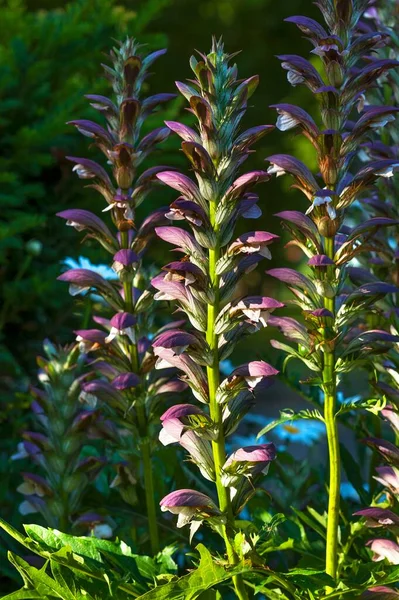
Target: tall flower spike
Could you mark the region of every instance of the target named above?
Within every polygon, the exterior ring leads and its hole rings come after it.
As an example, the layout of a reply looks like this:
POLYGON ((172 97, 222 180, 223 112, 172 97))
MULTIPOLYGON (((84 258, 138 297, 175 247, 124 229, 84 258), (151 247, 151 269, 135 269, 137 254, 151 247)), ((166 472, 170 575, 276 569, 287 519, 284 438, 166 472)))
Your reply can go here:
POLYGON ((155 398, 158 394, 174 392, 182 389, 153 369, 156 360, 148 339, 153 332, 154 306, 149 288, 149 276, 142 268, 143 254, 156 226, 166 223, 165 210, 161 209, 147 216, 140 226, 136 223, 135 210, 145 199, 157 181, 156 174, 165 167, 153 167, 141 172, 142 164, 157 145, 168 137, 170 130, 164 126, 142 135, 146 120, 161 104, 173 98, 175 94, 158 94, 145 98, 142 94, 142 85, 148 74, 148 68, 165 50, 145 55, 135 40, 128 38, 110 52, 112 66, 104 65, 105 75, 110 80, 114 94, 113 99, 97 95, 87 95, 92 106, 106 121, 105 127, 88 120, 76 120, 69 122, 91 140, 104 154, 109 167, 105 169, 91 159, 70 157, 75 165, 73 169, 80 178, 92 180, 91 186, 99 192, 105 201, 103 218, 83 210, 67 210, 58 214, 70 225, 96 239, 110 255, 110 262, 120 281, 115 284, 88 270, 78 269, 62 274, 59 279, 70 283, 72 293, 88 292, 93 289, 102 296, 111 310, 110 319, 94 318, 107 332, 95 329, 77 331, 77 340, 83 353, 96 353, 92 366, 98 378, 93 381, 86 381, 82 387, 81 401, 92 406, 100 406, 107 416, 102 432, 115 446, 124 459, 124 463, 115 465, 117 473, 113 485, 130 505, 136 502, 136 477, 132 474, 137 471, 142 475, 142 488, 146 498, 149 534, 153 554, 159 549, 155 490, 153 476, 152 454, 155 436, 152 430, 158 425, 155 398), (137 447, 141 454, 141 463, 137 464, 137 447), (110 218, 114 230, 103 221, 110 218), (113 426, 108 428, 111 419, 113 426))
MULTIPOLYGON (((214 40, 210 54, 191 58, 190 64, 196 78, 188 84, 177 83, 177 87, 188 102, 197 122, 196 130, 175 122, 167 122, 167 126, 182 138, 182 148, 195 175, 196 182, 182 174, 168 171, 157 174, 158 179, 182 195, 172 203, 167 216, 172 222, 185 220, 192 233, 175 226, 161 227, 156 230, 159 237, 173 245, 184 258, 165 267, 166 274, 155 278, 152 283, 158 291, 155 298, 176 301, 181 311, 186 314, 194 330, 192 335, 178 333, 157 339, 154 345, 155 353, 164 363, 178 367, 197 400, 209 406, 209 417, 195 411, 164 419, 161 439, 166 443, 176 442, 187 449, 205 477, 215 482, 222 519, 218 530, 223 532, 229 562, 234 565, 238 559, 232 543, 235 515, 253 493, 255 485, 274 456, 274 449, 242 449, 227 460, 224 438, 232 432, 251 405, 253 392, 278 372, 260 360, 239 368, 230 377, 220 382, 220 360, 231 352, 240 338, 265 326, 271 312, 283 305, 271 299, 259 297, 234 298, 232 304, 227 304, 244 274, 253 269, 260 260, 270 257, 269 246, 278 236, 262 231, 252 231, 233 240, 236 222, 240 216, 249 218, 259 216, 258 197, 252 191, 254 186, 271 178, 265 171, 254 171, 240 176, 239 169, 249 154, 252 144, 271 130, 272 126, 261 126, 242 132, 239 128, 249 100, 258 83, 257 76, 239 82, 236 65, 230 65, 231 57, 225 53, 222 42, 214 40), (237 503, 237 487, 240 491, 237 503)), ((239 576, 234 581, 237 596, 242 599, 247 597, 246 589, 239 576)), ((185 515, 194 515, 191 505, 187 504, 185 515)), ((197 510, 197 519, 204 520, 208 517, 197 510)), ((168 500, 163 499, 163 511, 168 509, 168 500)), ((213 526, 218 517, 214 517, 207 523, 213 526)))
MULTIPOLYGON (((320 58, 323 69, 318 70, 307 59, 294 55, 279 56, 291 85, 304 85, 314 94, 319 106, 319 114, 317 120, 301 109, 289 104, 272 105, 278 114, 277 127, 283 131, 296 127, 310 142, 316 151, 320 176, 315 177, 303 162, 291 156, 278 154, 269 157, 268 174, 292 175, 295 187, 302 191, 310 205, 304 215, 296 211, 285 211, 279 215, 293 238, 292 242, 302 249, 309 261, 309 277, 289 269, 273 269, 269 274, 286 283, 296 298, 294 302, 303 309, 304 325, 294 320, 274 319, 274 324, 292 341, 298 342, 298 350, 289 348, 290 355, 301 359, 316 375, 314 381, 324 392, 324 413, 329 449, 330 469, 326 551, 326 571, 335 581, 337 577, 338 538, 340 499, 340 463, 336 408, 338 376, 368 363, 375 352, 387 352, 394 339, 387 344, 386 332, 367 331, 366 310, 381 311, 380 300, 397 289, 379 281, 367 279, 357 286, 347 280, 347 264, 362 252, 378 246, 373 236, 383 228, 395 224, 392 220, 366 222, 353 230, 343 224, 346 210, 368 189, 381 178, 391 177, 399 168, 399 160, 389 156, 379 160, 372 160, 359 168, 355 160, 356 148, 366 140, 370 132, 392 120, 397 110, 394 106, 380 107, 364 107, 365 94, 388 72, 399 65, 397 61, 390 58, 368 62, 368 54, 386 43, 387 37, 383 35, 367 37, 358 34, 358 22, 368 3, 364 0, 320 1, 316 3, 324 18, 326 27, 307 17, 296 16, 287 19, 305 33, 313 46, 312 54, 320 58), (361 113, 354 125, 348 120, 357 111, 361 113)), ((274 347, 288 349, 279 342, 274 341, 274 347)))
MULTIPOLYGON (((388 534, 393 535, 398 542, 399 528, 399 515, 397 510, 399 499, 399 448, 393 443, 377 438, 368 438, 363 441, 372 449, 377 452, 389 465, 380 466, 376 469, 378 476, 374 478, 382 485, 388 508, 380 508, 375 506, 357 511, 354 516, 365 517, 364 528, 379 528, 378 533, 382 530, 388 534)), ((379 537, 379 539, 372 539, 367 544, 373 552, 372 560, 379 561, 384 559, 393 564, 399 564, 399 545, 392 540, 379 537)), ((393 430, 397 441, 399 426, 399 416, 398 407, 388 406, 379 413, 386 419, 393 430)))
POLYGON ((18 450, 11 458, 15 460, 30 459, 29 469, 35 465, 39 472, 34 473, 26 472, 22 473, 23 481, 16 490, 25 497, 18 510, 23 514, 41 512, 48 526, 68 532, 74 529, 74 519, 82 512, 82 499, 89 487, 103 469, 106 461, 102 457, 87 454, 85 447, 86 440, 95 437, 96 424, 99 418, 98 411, 92 409, 86 410, 78 403, 79 391, 79 379, 83 373, 84 360, 76 345, 57 347, 47 340, 43 344, 45 356, 37 359, 40 369, 38 374, 39 386, 31 389, 32 402, 31 406, 35 430, 23 432, 23 441, 18 444, 18 450))
MULTIPOLYGON (((369 253, 359 256, 360 267, 368 272, 371 277, 384 281, 397 287, 399 283, 399 207, 398 203, 399 191, 399 177, 381 178, 366 197, 351 207, 352 216, 367 223, 377 223, 384 219, 393 225, 385 236, 383 231, 377 232, 369 253)), ((382 110, 395 106, 399 111, 399 87, 397 71, 391 71, 366 93, 366 102, 368 106, 365 116, 370 123, 371 119, 377 129, 377 135, 370 136, 358 149, 358 158, 362 161, 374 160, 380 162, 388 159, 399 161, 399 141, 397 115, 382 110), (390 107, 378 106, 384 102, 389 102, 390 107)), ((368 58, 370 64, 394 58, 399 59, 399 42, 395 29, 395 21, 397 14, 394 7, 395 2, 388 1, 375 3, 365 14, 362 23, 364 34, 373 37, 380 35, 389 40, 389 44, 381 44, 368 58)), ((390 349, 388 355, 375 356, 377 379, 373 386, 381 398, 385 398, 394 406, 399 406, 399 379, 397 375, 399 365, 398 344, 390 349)), ((399 334, 399 313, 398 294, 393 294, 386 298, 383 314, 379 315, 379 327, 389 330, 394 336, 399 334)), ((375 422, 376 434, 380 435, 379 431, 380 427, 377 418, 375 422)), ((370 483, 373 489, 373 479, 370 483)))

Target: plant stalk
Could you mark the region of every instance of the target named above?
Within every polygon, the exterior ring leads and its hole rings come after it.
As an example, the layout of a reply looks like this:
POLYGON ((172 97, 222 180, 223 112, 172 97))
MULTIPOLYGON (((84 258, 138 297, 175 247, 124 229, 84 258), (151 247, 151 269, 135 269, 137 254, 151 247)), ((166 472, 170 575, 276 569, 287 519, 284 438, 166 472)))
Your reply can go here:
POLYGON ((146 416, 144 406, 137 410, 139 429, 145 428, 145 431, 142 431, 140 448, 143 467, 143 474, 147 512, 150 541, 152 554, 154 555, 159 552, 159 537, 157 519, 157 511, 155 503, 155 492, 153 475, 151 451, 151 442, 147 435, 142 434, 147 434, 146 427, 146 416))
MULTIPOLYGON (((210 220, 216 235, 216 243, 215 248, 209 250, 209 273, 214 293, 214 302, 208 305, 206 339, 213 356, 213 364, 207 368, 210 416, 214 423, 218 434, 217 439, 211 442, 215 469, 216 485, 219 504, 219 508, 226 518, 226 523, 222 529, 228 560, 231 565, 237 565, 239 560, 232 543, 230 535, 234 528, 234 517, 231 504, 229 489, 223 486, 221 479, 222 468, 226 459, 225 438, 223 429, 222 410, 216 399, 216 394, 220 381, 219 357, 218 352, 218 337, 214 329, 215 321, 220 309, 219 290, 219 277, 216 273, 216 264, 220 255, 220 248, 218 238, 218 228, 215 222, 216 204, 214 200, 210 205, 210 220)), ((242 576, 238 575, 233 577, 233 581, 236 594, 239 600, 249 600, 242 576)))
MULTIPOLYGON (((140 447, 143 470, 143 475, 146 503, 151 550, 153 555, 159 553, 159 537, 157 519, 157 510, 155 502, 155 490, 153 476, 151 450, 151 442, 148 436, 147 421, 145 410, 145 406, 140 404, 140 398, 138 398, 136 408, 138 423, 138 427, 141 439, 140 447)), ((127 312, 134 314, 133 283, 129 281, 123 283, 125 303, 125 308, 127 312)), ((138 374, 140 369, 139 357, 137 343, 130 343, 129 348, 130 358, 133 372, 138 374)), ((128 248, 128 236, 127 232, 121 232, 121 244, 123 248, 128 248)), ((137 331, 135 338, 137 340, 137 331)))
MULTIPOLYGON (((336 582, 338 563, 338 536, 340 505, 340 479, 341 481, 339 439, 336 415, 336 382, 334 349, 329 349, 327 342, 324 352, 323 382, 324 386, 324 414, 328 442, 329 462, 329 493, 327 527, 326 554, 326 571, 336 582)), ((325 238, 325 252, 332 260, 334 257, 334 237, 325 238)), ((325 307, 335 315, 335 297, 323 299, 325 307)), ((334 266, 328 269, 333 277, 334 266)), ((327 587, 327 592, 332 592, 333 588, 327 587)))

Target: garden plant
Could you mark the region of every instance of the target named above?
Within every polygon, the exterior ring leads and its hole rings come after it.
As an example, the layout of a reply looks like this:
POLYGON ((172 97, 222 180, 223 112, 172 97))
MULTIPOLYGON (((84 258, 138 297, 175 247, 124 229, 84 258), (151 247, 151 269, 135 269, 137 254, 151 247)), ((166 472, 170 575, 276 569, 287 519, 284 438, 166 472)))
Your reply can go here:
POLYGON ((321 20, 303 16, 287 17, 287 28, 295 25, 310 44, 310 59, 294 54, 277 55, 291 85, 306 88, 299 96, 302 106, 291 104, 289 95, 263 112, 272 123, 246 127, 260 78, 239 71, 240 54, 213 36, 209 53, 198 52, 189 59, 190 79, 176 82, 177 94, 153 91, 149 76, 153 67, 161 65, 166 50, 151 49, 130 36, 116 42, 103 69, 111 94, 87 94, 93 120, 70 117, 68 124, 91 142, 86 157, 66 156, 73 172, 97 194, 96 211, 66 207, 56 216, 82 235, 88 246, 99 245, 103 265, 78 264, 58 274, 59 287, 67 283, 82 325, 70 332, 67 346, 45 340, 37 381, 30 386, 30 414, 10 459, 21 464, 19 513, 29 518, 23 532, 2 519, 0 525, 14 576, 20 588, 2 597, 11 600, 26 598, 182 600, 258 600, 399 599, 399 246, 399 139, 396 114, 399 110, 399 66, 398 9, 395 0, 317 0, 321 20), (289 188, 277 200, 270 192, 274 178, 282 176, 300 194, 294 211, 288 202, 289 188), (286 131, 304 138, 302 157, 278 152, 286 131), (295 409, 280 404, 278 417, 267 412, 275 388, 295 399, 295 409), (262 149, 266 134, 272 134, 275 151, 267 157, 262 149), (266 232, 262 211, 267 205, 276 214, 266 232), (236 362, 236 350, 245 346, 246 363, 236 362), (180 146, 175 164, 168 166, 173 147, 180 146), (152 197, 162 198, 163 207, 153 210, 152 197))

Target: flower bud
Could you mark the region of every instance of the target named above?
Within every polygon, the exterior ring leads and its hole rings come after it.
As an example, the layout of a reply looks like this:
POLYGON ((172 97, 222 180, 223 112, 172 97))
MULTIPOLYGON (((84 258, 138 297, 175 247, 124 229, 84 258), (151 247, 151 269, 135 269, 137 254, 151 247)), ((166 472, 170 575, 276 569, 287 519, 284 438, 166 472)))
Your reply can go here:
POLYGON ((342 67, 338 61, 333 60, 326 65, 326 71, 330 84, 339 89, 342 84, 344 76, 344 71, 342 67))
POLYGON ((50 513, 59 519, 63 517, 65 513, 65 508, 63 503, 60 499, 54 498, 50 498, 47 503, 47 507, 50 513))
POLYGON ((65 461, 66 457, 62 455, 62 456, 54 454, 52 454, 47 457, 47 462, 50 468, 54 473, 59 474, 63 473, 65 469, 65 461))
POLYGON ((75 491, 84 485, 87 480, 84 474, 80 473, 73 473, 75 474, 65 476, 62 482, 62 487, 66 493, 71 493, 75 491))
POLYGON ((320 217, 318 216, 314 218, 319 234, 325 237, 334 237, 338 231, 341 225, 341 218, 332 219, 328 216, 324 216, 320 217))
POLYGON ((73 435, 65 438, 62 443, 62 448, 65 453, 65 454, 70 455, 74 453, 80 448, 81 442, 81 436, 79 435, 73 435))

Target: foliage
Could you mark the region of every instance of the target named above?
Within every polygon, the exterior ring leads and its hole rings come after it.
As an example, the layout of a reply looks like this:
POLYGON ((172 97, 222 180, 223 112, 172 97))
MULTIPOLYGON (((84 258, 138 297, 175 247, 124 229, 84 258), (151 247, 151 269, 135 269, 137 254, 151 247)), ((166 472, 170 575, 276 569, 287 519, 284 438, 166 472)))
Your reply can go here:
POLYGON ((153 585, 154 581, 167 579, 175 573, 177 568, 171 557, 174 548, 166 548, 154 558, 142 555, 135 555, 124 542, 113 542, 92 537, 74 537, 55 530, 49 530, 36 525, 25 526, 26 538, 2 522, 2 527, 25 548, 41 557, 39 569, 10 552, 9 559, 20 572, 25 584, 23 590, 9 594, 6 598, 94 598, 121 598, 142 596, 153 585))

